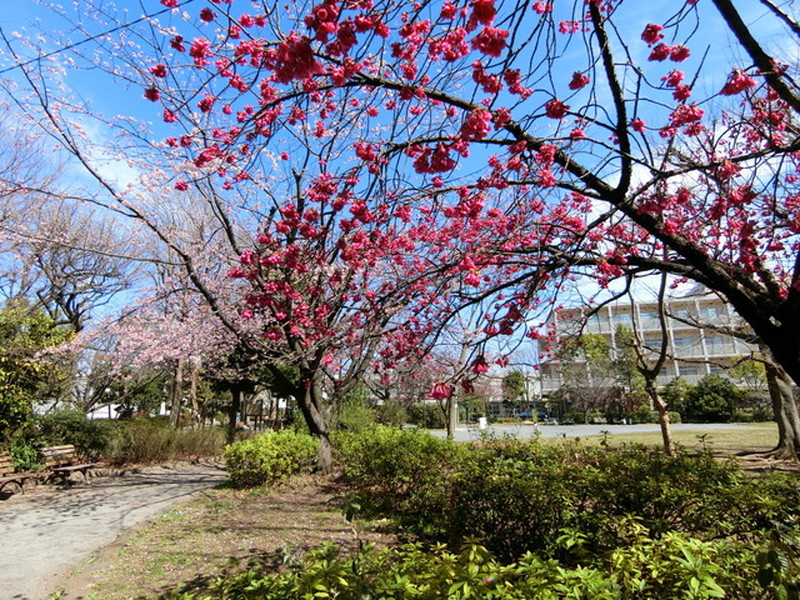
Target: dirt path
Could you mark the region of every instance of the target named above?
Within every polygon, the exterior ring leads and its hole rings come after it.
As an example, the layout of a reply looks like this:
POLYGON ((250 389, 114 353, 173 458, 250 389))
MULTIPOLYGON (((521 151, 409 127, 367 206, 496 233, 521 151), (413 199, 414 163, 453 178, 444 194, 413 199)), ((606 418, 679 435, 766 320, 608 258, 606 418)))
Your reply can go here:
POLYGON ((85 560, 96 550, 113 542, 127 529, 154 517, 173 505, 220 484, 227 479, 225 471, 214 465, 181 464, 176 466, 150 468, 122 477, 99 477, 67 489, 41 488, 22 495, 16 495, 0 504, 0 596, 4 600, 47 600, 71 568, 85 560))

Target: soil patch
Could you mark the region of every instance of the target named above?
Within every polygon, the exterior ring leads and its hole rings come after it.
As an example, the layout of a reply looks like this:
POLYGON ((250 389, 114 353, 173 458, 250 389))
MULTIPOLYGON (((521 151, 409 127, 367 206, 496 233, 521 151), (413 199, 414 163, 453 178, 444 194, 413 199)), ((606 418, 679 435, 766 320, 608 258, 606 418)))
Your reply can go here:
POLYGON ((253 490, 215 489, 203 493, 202 497, 169 510, 145 527, 127 532, 113 544, 99 551, 89 560, 75 569, 56 596, 60 600, 134 600, 158 598, 179 587, 187 591, 203 589, 220 574, 241 572, 256 566, 274 571, 299 558, 309 550, 330 541, 350 551, 357 549, 360 543, 390 544, 395 542, 393 536, 380 530, 380 524, 355 527, 345 519, 343 489, 333 478, 318 476, 298 477, 278 488, 253 490))

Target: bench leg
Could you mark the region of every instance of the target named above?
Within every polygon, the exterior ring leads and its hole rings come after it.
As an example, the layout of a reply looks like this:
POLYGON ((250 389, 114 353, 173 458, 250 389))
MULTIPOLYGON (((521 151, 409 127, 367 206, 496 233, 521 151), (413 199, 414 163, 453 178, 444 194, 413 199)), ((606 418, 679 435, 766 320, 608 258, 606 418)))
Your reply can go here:
POLYGON ((2 494, 7 487, 11 496, 17 493, 24 493, 24 480, 14 480, 12 481, 8 481, 0 485, 0 494, 2 494), (15 487, 17 491, 12 491, 15 487))

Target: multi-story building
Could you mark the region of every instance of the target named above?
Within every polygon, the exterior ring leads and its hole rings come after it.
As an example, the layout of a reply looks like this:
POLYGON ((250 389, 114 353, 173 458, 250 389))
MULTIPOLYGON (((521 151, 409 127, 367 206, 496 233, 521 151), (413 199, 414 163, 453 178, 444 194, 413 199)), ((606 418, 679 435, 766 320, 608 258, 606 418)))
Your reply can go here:
MULTIPOLYGON (((721 333, 720 328, 735 329, 742 321, 723 300, 699 290, 687 296, 668 299, 666 303, 666 330, 668 341, 667 360, 657 380, 663 385, 676 377, 680 377, 693 384, 709 373, 724 373, 725 366, 754 351, 754 347, 740 339, 721 333)), ((643 302, 618 301, 604 306, 587 319, 588 308, 568 309, 551 313, 547 323, 554 328, 560 342, 564 342, 580 333, 603 335, 614 359, 618 353, 617 338, 618 327, 635 328, 645 348, 658 349, 661 343, 662 331, 659 319, 658 305, 655 301, 643 302)), ((540 368, 542 392, 545 396, 557 390, 562 386, 560 362, 556 356, 544 358, 540 368)))

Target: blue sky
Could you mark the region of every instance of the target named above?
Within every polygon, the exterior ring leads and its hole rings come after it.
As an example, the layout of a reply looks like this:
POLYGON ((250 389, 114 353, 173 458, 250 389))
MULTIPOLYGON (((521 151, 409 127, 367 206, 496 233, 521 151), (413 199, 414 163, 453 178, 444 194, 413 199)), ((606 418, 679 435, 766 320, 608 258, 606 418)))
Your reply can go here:
MULTIPOLYGON (((142 98, 143 87, 120 82, 114 83, 100 70, 78 70, 66 68, 63 81, 67 87, 91 103, 93 110, 111 116, 122 113, 158 124, 160 108, 142 98)), ((63 37, 60 31, 66 31, 66 23, 61 19, 54 17, 50 9, 41 7, 33 0, 18 0, 13 11, 7 10, 0 13, 0 26, 24 59, 34 56, 25 46, 26 40, 46 53, 56 51, 68 43, 82 42, 86 36, 80 33, 63 37)), ((701 15, 709 18, 703 20, 702 35, 696 39, 694 59, 681 66, 689 73, 703 51, 702 44, 707 43, 712 50, 711 61, 723 58, 732 50, 739 52, 723 28, 714 28, 715 12, 709 0, 700 0, 701 15)), ((678 5, 677 0, 629 0, 626 5, 636 9, 625 14, 618 24, 626 33, 633 32, 637 39, 646 22, 659 22, 678 5)), ((736 0, 737 7, 748 12, 745 21, 756 23, 759 28, 771 27, 767 34, 771 47, 783 51, 800 52, 797 46, 782 44, 783 37, 782 28, 773 21, 759 17, 764 10, 760 3, 752 0, 736 0)), ((165 10, 158 0, 119 0, 115 5, 123 10, 127 9, 129 16, 120 20, 127 22, 137 19, 142 13, 142 6, 152 14, 165 10)), ((698 86, 707 86, 697 94, 702 97, 719 90, 727 71, 714 71, 712 62, 704 72, 710 74, 709 80, 699 80, 698 86)), ((208 0, 185 0, 183 6, 195 16, 202 7, 212 5, 208 0)), ((98 26, 88 19, 85 26, 90 33, 100 33, 106 26, 98 26)), ((642 59, 649 50, 642 44, 632 44, 642 59)), ((0 69, 9 64, 9 57, 0 55, 0 69)), ((63 63, 68 60, 68 53, 55 55, 58 62, 63 63)), ((110 7, 111 3, 106 0, 97 0, 100 6, 110 7)), ((10 71, 0 77, 16 77, 16 71, 10 71)), ((91 44, 81 46, 82 50, 91 51, 91 44)), ((556 0, 556 6, 565 5, 564 0, 556 0)), ((238 0, 242 5, 249 6, 249 2, 238 0)), ((84 6, 82 0, 77 0, 77 6, 84 6)), ((563 73, 567 79, 571 73, 563 73)), ((796 55, 793 62, 798 63, 796 55)))
MULTIPOLYGON (((52 52, 71 42, 79 42, 87 37, 82 34, 63 34, 67 27, 63 20, 55 16, 50 8, 43 7, 35 0, 18 0, 13 9, 0 12, 0 26, 12 40, 14 35, 19 33, 45 52, 52 52)), ((130 97, 140 95, 137 90, 127 94, 120 94, 105 85, 99 88, 95 85, 98 75, 89 73, 79 77, 73 73, 70 77, 70 84, 93 102, 101 112, 108 113, 119 109, 121 104, 135 113, 148 105, 130 97)), ((634 1, 636 11, 621 19, 620 24, 626 31, 640 32, 646 22, 659 22, 679 4, 674 0, 634 1)), ((133 21, 143 14, 143 8, 151 14, 163 13, 165 9, 158 0, 119 0, 113 3, 101 0, 98 4, 111 10, 123 22, 133 21)), ((746 21, 762 28, 769 23, 773 31, 769 37, 775 51, 787 51, 786 45, 780 43, 783 37, 781 28, 769 19, 761 18, 765 10, 758 1, 740 1, 736 3, 738 8, 745 12, 746 21)), ((727 32, 717 27, 716 19, 703 18, 702 40, 707 40, 715 49, 732 47, 727 32)), ((204 6, 214 6, 207 0, 183 0, 182 8, 194 15, 204 6)), ((700 0, 701 16, 715 15, 715 10, 708 0, 700 0)), ((24 60, 34 55, 18 40, 13 44, 24 60)), ((92 24, 91 19, 87 19, 84 26, 94 34, 106 29, 92 24)), ((556 0, 556 7, 570 5, 562 0, 556 0)), ((3 64, 8 65, 9 57, 2 57, 3 64)), ((250 3, 240 0, 241 6, 245 7, 250 3)), ((83 48, 88 50, 92 44, 87 44, 83 48)), ((797 48, 790 49, 798 52, 797 48)))
MULTIPOLYGON (((0 12, 0 25, 23 60, 35 57, 35 52, 26 47, 25 41, 45 53, 57 51, 70 43, 83 42, 88 35, 81 32, 68 33, 70 25, 54 14, 53 10, 42 6, 35 0, 19 0, 12 10, 0 12)), ((111 83, 106 75, 97 70, 80 70, 66 68, 64 80, 69 88, 92 104, 94 110, 107 115, 122 113, 148 120, 158 120, 158 111, 148 102, 141 97, 142 90, 121 82, 111 83)), ((702 34, 694 43, 692 59, 681 65, 689 75, 704 49, 700 46, 707 41, 711 52, 709 57, 712 67, 714 61, 727 56, 733 50, 734 56, 739 53, 728 33, 721 28, 710 0, 700 0, 699 5, 702 22, 702 34)), ((659 23, 681 4, 675 0, 640 0, 621 4, 624 10, 617 20, 623 35, 633 31, 637 37, 647 22, 659 23)), ((159 0, 99 0, 96 4, 116 17, 120 23, 128 23, 140 18, 145 10, 152 15, 161 13, 164 21, 172 17, 159 0)), ((778 53, 792 52, 797 54, 800 49, 782 43, 784 32, 774 19, 763 18, 764 9, 759 2, 738 0, 737 7, 745 13, 745 20, 763 31, 765 27, 771 27, 767 35, 772 50, 778 53)), ((66 12, 71 18, 83 20, 82 27, 93 35, 106 30, 107 26, 94 24, 83 0, 79 0, 74 4, 80 7, 78 11, 67 5, 66 12)), ((214 5, 208 0, 183 0, 181 7, 195 18, 201 8, 214 5)), ((251 2, 239 0, 234 5, 234 14, 245 11, 251 2)), ((11 63, 11 57, 0 54, 0 72, 11 63)), ((650 50, 642 44, 632 44, 632 50, 643 55, 650 50)), ((571 1, 556 0, 556 10, 573 5, 571 1)), ((713 93, 716 89, 703 90, 704 80, 698 82, 698 94, 713 93)), ((63 64, 70 53, 57 53, 54 58, 63 64)), ((715 77, 708 85, 712 89, 719 85, 720 77, 715 77)), ((80 46, 82 51, 92 52, 92 42, 80 46)), ((0 73, 0 77, 16 77, 14 70, 0 73)), ((705 68, 704 73, 713 73, 713 68, 705 68)), ((570 18, 566 10, 562 18, 570 18)))

